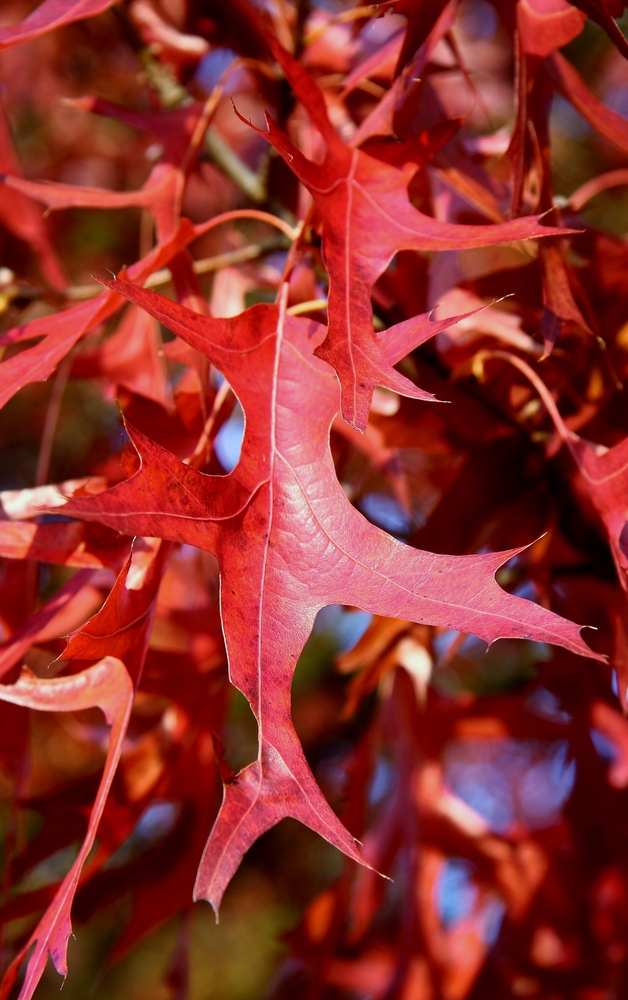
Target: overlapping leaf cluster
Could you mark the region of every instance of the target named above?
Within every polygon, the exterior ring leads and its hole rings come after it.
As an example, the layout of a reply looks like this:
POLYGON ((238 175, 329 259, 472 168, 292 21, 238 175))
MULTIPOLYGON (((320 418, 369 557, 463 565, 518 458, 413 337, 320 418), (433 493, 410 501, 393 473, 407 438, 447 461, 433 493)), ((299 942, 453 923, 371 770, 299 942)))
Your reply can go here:
MULTIPOLYGON (((588 209, 627 183, 628 120, 611 106, 626 79, 626 42, 616 22, 623 4, 548 0, 383 3, 376 8, 278 3, 207 4, 48 0, 0 31, 7 104, 0 129, 0 220, 6 229, 0 395, 12 434, 40 407, 41 443, 30 473, 8 449, 0 537, 3 644, 0 648, 1 759, 7 795, 1 924, 7 969, 0 996, 32 997, 49 960, 65 976, 73 904, 86 916, 125 898, 129 910, 113 958, 199 899, 216 909, 249 847, 286 816, 300 821, 357 862, 313 900, 288 939, 295 960, 276 981, 275 996, 482 997, 512 995, 612 996, 628 978, 627 760, 628 618, 628 458, 624 200, 605 213, 588 209), (312 731, 292 713, 293 675, 320 612, 333 605, 372 615, 363 637, 335 663, 341 704, 312 689, 325 706, 312 731), (257 756, 234 774, 231 686, 243 693, 255 717, 257 756), (29 100, 53 121, 39 169, 13 148, 29 100), (70 441, 117 399, 128 440, 112 429, 62 459, 63 417, 71 405, 70 441), (339 743, 343 789, 312 771, 318 735, 339 743), (588 172, 556 156, 565 120, 588 137, 588 172), (67 52, 92 53, 96 95, 87 91, 67 52), (25 66, 38 57, 57 89, 36 94, 25 66), (79 219, 104 217, 99 257, 79 219), (579 70, 597 71, 607 99, 592 92, 579 70), (242 413, 240 452, 225 447, 242 413), (579 634, 582 623, 599 628, 589 646, 579 634), (113 56, 101 66, 94 53, 105 42, 113 56), (89 385, 91 405, 71 403, 89 385)), ((186 996, 184 932, 165 989, 186 996)))

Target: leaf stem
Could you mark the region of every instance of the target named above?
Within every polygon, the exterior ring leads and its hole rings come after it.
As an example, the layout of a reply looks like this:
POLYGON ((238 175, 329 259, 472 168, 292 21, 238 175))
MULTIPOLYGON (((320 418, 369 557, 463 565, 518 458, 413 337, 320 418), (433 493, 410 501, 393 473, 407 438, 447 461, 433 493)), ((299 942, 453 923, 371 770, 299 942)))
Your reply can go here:
MULTIPOLYGON (((267 244, 253 244, 217 255, 199 260, 193 262, 193 271, 198 275, 210 273, 224 267, 253 260, 264 254, 280 249, 281 243, 271 242, 267 244)), ((84 300, 102 293, 102 286, 95 284, 73 286, 66 290, 65 297, 71 300, 84 300)), ((172 275, 169 268, 164 268, 149 275, 143 287, 151 288, 166 284, 172 280, 172 275)), ((20 297, 22 290, 18 288, 15 297, 20 297)))
POLYGON ((204 223, 196 227, 197 236, 200 236, 221 224, 239 219, 249 219, 261 221, 273 226, 281 231, 292 243, 298 239, 302 230, 301 223, 294 227, 284 220, 277 216, 262 210, 245 208, 227 211, 216 216, 204 223))
POLYGON ((43 485, 47 482, 53 445, 59 417, 62 399, 67 383, 72 363, 74 359, 74 351, 70 351, 59 364, 52 385, 51 394, 46 411, 36 471, 35 483, 36 487, 43 485))
POLYGON ((496 351, 482 351, 476 356, 478 361, 482 362, 486 359, 500 359, 506 361, 521 371, 534 387, 538 393, 550 416, 558 434, 571 452, 578 465, 580 464, 574 445, 574 436, 565 423, 547 386, 534 370, 524 361, 517 356, 504 351, 494 350, 496 351))
POLYGON ((323 298, 319 299, 309 300, 293 305, 287 309, 287 314, 293 316, 298 316, 310 312, 323 310, 327 309, 328 302, 327 298, 323 298))

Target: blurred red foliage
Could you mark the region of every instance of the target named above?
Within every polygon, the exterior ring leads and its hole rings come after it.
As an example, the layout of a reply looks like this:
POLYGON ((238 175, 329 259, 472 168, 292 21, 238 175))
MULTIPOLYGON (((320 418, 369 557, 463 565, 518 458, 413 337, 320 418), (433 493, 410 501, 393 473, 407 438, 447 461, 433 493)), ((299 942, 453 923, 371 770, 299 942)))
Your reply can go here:
MULTIPOLYGON (((396 0, 367 8, 339 0, 123 0, 7 2, 0 15, 0 246, 2 455, 0 491, 0 823, 4 843, 0 914, 1 998, 41 996, 54 985, 46 959, 65 977, 78 955, 77 997, 167 922, 178 928, 159 982, 92 989, 93 996, 417 1000, 501 1000, 503 996, 609 1000, 628 995, 628 433, 627 72, 622 3, 599 0, 396 0), (285 909, 282 952, 266 962, 263 981, 197 986, 192 901, 237 898, 240 863, 285 909), (67 956, 72 924, 96 928, 101 956, 90 971, 78 945, 67 956), (343 866, 294 829, 272 829, 287 817, 300 821, 349 856, 343 866)), ((245 926, 236 909, 226 911, 237 936, 245 926)))

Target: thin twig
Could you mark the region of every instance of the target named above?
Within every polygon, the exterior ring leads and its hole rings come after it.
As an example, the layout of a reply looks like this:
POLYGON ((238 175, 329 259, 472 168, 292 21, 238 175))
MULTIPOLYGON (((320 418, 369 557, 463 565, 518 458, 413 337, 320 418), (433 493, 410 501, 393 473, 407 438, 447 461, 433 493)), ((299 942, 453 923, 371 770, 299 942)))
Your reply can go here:
POLYGON ((231 395, 232 391, 229 383, 225 380, 221 385, 215 397, 212 409, 206 420, 201 434, 194 451, 188 458, 184 459, 185 464, 191 465, 194 468, 198 468, 202 464, 208 464, 211 451, 211 436, 217 418, 221 410, 231 395))
POLYGON ((328 30, 331 24, 345 24, 357 20, 365 18, 373 18, 377 12, 378 4, 359 6, 358 7, 343 11, 330 18, 329 21, 324 23, 310 31, 304 38, 304 45, 311 45, 322 37, 328 30))
MULTIPOLYGON (((270 253, 282 247, 283 243, 274 241, 267 244, 253 244, 218 255, 193 262, 193 270, 198 275, 210 273, 224 267, 256 259, 266 253, 270 253)), ((88 299, 102 292, 102 286, 94 284, 79 286, 74 286, 66 289, 65 298, 72 300, 81 300, 88 299)), ((172 280, 172 275, 168 267, 155 272, 146 279, 144 286, 150 288, 167 284, 172 280)), ((17 288, 15 297, 20 297, 22 290, 17 288)))
POLYGON ((293 305, 287 309, 287 314, 293 316, 298 316, 309 312, 325 310, 327 309, 328 301, 325 297, 320 299, 309 300, 293 305))
POLYGON ((59 364, 52 385, 51 394, 47 406, 42 434, 35 479, 35 486, 41 486, 47 482, 53 445, 59 417, 62 399, 67 383, 74 356, 74 351, 70 351, 59 364))
POLYGON ((256 209, 243 208, 227 211, 219 214, 196 227, 196 238, 204 235, 212 229, 227 222, 243 219, 261 221, 278 229, 293 242, 297 241, 301 235, 303 227, 303 222, 293 226, 284 219, 268 212, 256 209))
MULTIPOLYGON (((210 128, 205 134, 203 142, 206 153, 231 181, 249 198, 257 204, 267 201, 266 178, 252 170, 237 155, 215 130, 210 128)), ((180 84, 170 69, 159 62, 150 51, 144 50, 140 56, 148 81, 158 93, 165 108, 181 107, 192 103, 192 97, 186 88, 180 84)))
POLYGON ((213 127, 206 131, 203 145, 206 153, 214 163, 242 192, 247 197, 256 204, 263 204, 267 199, 266 177, 267 169, 260 175, 250 169, 238 156, 213 127))

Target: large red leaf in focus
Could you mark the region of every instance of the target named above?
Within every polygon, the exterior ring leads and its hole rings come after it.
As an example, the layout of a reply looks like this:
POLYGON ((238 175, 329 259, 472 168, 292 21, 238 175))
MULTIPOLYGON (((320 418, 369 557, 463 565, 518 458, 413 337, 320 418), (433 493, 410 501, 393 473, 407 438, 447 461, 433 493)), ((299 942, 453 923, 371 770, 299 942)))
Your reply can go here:
POLYGON ((270 37, 270 46, 294 90, 326 144, 327 150, 323 163, 314 163, 302 155, 268 115, 268 131, 256 130, 267 138, 311 193, 323 219, 323 252, 329 275, 329 332, 315 353, 333 366, 341 382, 341 414, 351 425, 365 429, 374 386, 381 385, 415 398, 426 398, 424 393, 398 372, 386 360, 372 326, 371 290, 376 280, 383 273, 397 251, 407 249, 430 251, 461 249, 556 234, 566 231, 541 226, 537 215, 498 224, 472 226, 438 221, 416 210, 408 199, 407 187, 418 166, 410 163, 401 170, 344 144, 328 118, 323 95, 306 71, 270 37))
MULTIPOLYGON (((361 860, 354 842, 320 792, 305 759, 290 716, 290 694, 293 671, 319 610, 330 604, 350 604, 378 614, 472 632, 490 642, 504 635, 560 644, 581 655, 595 656, 580 638, 579 628, 537 605, 505 593, 494 580, 495 570, 518 551, 446 557, 410 548, 367 522, 349 503, 336 477, 329 445, 330 428, 339 406, 338 384, 331 368, 314 354, 326 333, 321 324, 285 315, 284 306, 259 305, 232 319, 205 318, 145 289, 118 280, 107 284, 144 308, 212 361, 228 380, 246 412, 246 431, 240 462, 228 477, 202 475, 138 432, 130 432, 141 459, 140 469, 131 479, 97 496, 69 499, 63 512, 133 533, 170 538, 215 552, 221 566, 221 612, 232 680, 249 701, 259 724, 259 758, 226 784, 222 808, 210 836, 199 871, 195 897, 208 899, 216 909, 241 857, 259 835, 286 816, 297 818, 356 860, 361 860)), ((411 320, 396 339, 397 351, 413 348, 411 320)), ((421 318, 417 339, 425 338, 425 319, 421 318)))
POLYGON ((102 13, 114 4, 118 0, 44 0, 44 2, 26 18, 21 23, 0 29, 0 51, 33 39, 49 31, 73 22, 102 13))
POLYGON ((34 949, 29 959, 25 977, 18 1000, 30 1000, 44 970, 49 953, 58 972, 67 976, 67 945, 71 932, 70 909, 83 867, 93 845, 99 823, 118 762, 130 714, 133 696, 133 685, 123 663, 114 657, 108 656, 95 665, 80 673, 70 676, 51 679, 39 679, 25 671, 15 685, 0 686, 0 700, 43 711, 78 711, 99 706, 112 730, 102 778, 90 817, 87 833, 75 862, 61 883, 52 901, 31 937, 9 967, 0 990, 0 1000, 6 1000, 15 981, 21 961, 34 944, 34 949))

